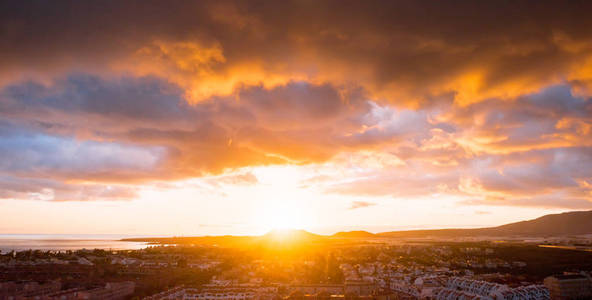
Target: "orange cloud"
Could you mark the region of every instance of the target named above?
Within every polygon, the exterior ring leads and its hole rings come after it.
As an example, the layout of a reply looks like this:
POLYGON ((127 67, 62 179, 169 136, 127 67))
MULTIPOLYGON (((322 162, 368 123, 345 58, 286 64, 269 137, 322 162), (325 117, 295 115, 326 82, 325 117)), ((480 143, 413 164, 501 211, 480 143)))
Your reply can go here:
POLYGON ((4 54, 1 62, 10 76, 39 76, 45 79, 74 70, 89 70, 108 73, 130 72, 139 76, 154 75, 166 78, 182 86, 191 102, 203 100, 211 96, 228 96, 242 86, 261 85, 269 89, 293 81, 306 81, 316 84, 328 83, 338 86, 356 85, 365 88, 372 98, 417 108, 443 101, 452 101, 462 106, 492 98, 509 100, 567 80, 577 92, 585 93, 590 81, 589 63, 592 53, 589 38, 590 21, 579 13, 589 8, 571 3, 543 3, 534 10, 526 5, 499 5, 462 3, 452 7, 435 3, 387 4, 378 2, 341 4, 337 3, 315 6, 296 1, 283 1, 261 7, 250 3, 230 2, 179 3, 166 5, 148 2, 141 7, 125 4, 101 7, 87 7, 93 4, 77 3, 71 7, 72 14, 64 15, 60 5, 44 7, 48 12, 41 18, 33 18, 31 13, 36 7, 17 6, 4 10, 2 21, 7 34, 0 45, 4 54), (38 43, 44 43, 44 52, 39 52, 38 43), (425 16, 421 18, 408 18, 415 15, 425 16), (103 13, 107 9, 118 13, 103 13), (465 18, 456 18, 461 13, 465 18))
MULTIPOLYGON (((327 187, 327 191, 367 195, 417 196, 442 193, 491 199, 506 199, 536 190, 542 185, 525 178, 516 168, 544 183, 550 177, 561 184, 548 186, 539 197, 559 194, 587 200, 590 174, 577 171, 563 155, 577 157, 582 165, 589 163, 591 142, 592 20, 585 14, 592 6, 581 3, 540 3, 535 7, 522 3, 501 4, 468 2, 453 6, 441 3, 329 2, 322 5, 299 1, 284 1, 258 5, 248 2, 167 3, 147 1, 141 6, 125 3, 96 4, 76 1, 66 11, 61 4, 18 3, 0 10, 0 53, 0 116, 0 153, 11 158, 0 162, 0 174, 28 180, 50 177, 63 184, 110 184, 182 179, 224 173, 238 169, 273 164, 315 165, 331 162, 370 172, 352 175, 352 182, 327 187), (68 159, 74 152, 97 161, 68 159), (552 174, 545 178, 534 177, 535 170, 552 174), (350 153, 356 157, 348 161, 341 160, 350 153), (570 166, 556 165, 553 161, 563 161, 570 166)), ((102 198, 99 188, 86 190, 102 198)))

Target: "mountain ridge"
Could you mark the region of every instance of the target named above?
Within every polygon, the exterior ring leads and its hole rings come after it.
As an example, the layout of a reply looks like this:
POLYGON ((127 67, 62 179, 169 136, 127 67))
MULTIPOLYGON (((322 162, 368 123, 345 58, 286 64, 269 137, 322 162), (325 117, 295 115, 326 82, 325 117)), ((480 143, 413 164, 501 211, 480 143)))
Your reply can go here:
POLYGON ((436 236, 440 237, 455 236, 542 236, 565 235, 573 235, 592 234, 592 211, 573 211, 561 213, 545 215, 534 219, 515 222, 493 227, 476 228, 466 229, 433 229, 421 230, 395 231, 378 233, 377 236, 392 237, 417 237, 436 236))
POLYGON ((213 243, 219 243, 226 239, 243 240, 253 239, 269 241, 285 240, 285 237, 302 241, 308 240, 321 241, 333 239, 356 239, 404 238, 451 237, 492 236, 529 236, 536 237, 592 234, 592 210, 588 211, 575 211, 545 215, 534 219, 515 222, 493 227, 462 229, 433 229, 394 231, 375 233, 371 233, 363 230, 338 232, 331 235, 322 235, 313 233, 300 229, 293 229, 273 230, 263 235, 257 236, 217 236, 183 237, 143 238, 133 238, 121 239, 125 241, 139 241, 159 243, 183 243, 207 241, 213 243))
POLYGON ((353 231, 341 231, 336 233, 332 235, 330 235, 330 237, 341 238, 361 238, 376 237, 376 234, 372 233, 362 230, 357 230, 353 231))

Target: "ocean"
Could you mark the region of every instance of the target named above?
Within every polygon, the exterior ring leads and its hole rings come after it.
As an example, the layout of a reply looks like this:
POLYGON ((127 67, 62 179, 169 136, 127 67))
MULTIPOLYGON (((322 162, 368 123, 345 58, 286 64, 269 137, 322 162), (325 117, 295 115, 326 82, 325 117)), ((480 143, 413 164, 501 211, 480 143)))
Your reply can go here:
POLYGON ((118 235, 108 234, 94 235, 88 234, 0 234, 0 250, 3 253, 9 252, 13 250, 17 251, 28 250, 52 250, 57 251, 87 249, 124 250, 129 249, 141 249, 146 247, 148 243, 142 242, 135 242, 119 241, 123 238, 140 237, 145 237, 143 236, 118 235))

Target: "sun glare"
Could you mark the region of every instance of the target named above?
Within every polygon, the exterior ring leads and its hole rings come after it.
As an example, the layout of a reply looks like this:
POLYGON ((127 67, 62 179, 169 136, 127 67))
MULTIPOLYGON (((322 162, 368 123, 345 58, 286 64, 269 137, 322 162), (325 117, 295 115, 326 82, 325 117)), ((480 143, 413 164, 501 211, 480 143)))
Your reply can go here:
POLYGON ((307 196, 303 190, 298 187, 299 183, 303 176, 297 169, 288 166, 286 167, 264 167, 255 169, 254 171, 262 188, 260 195, 262 201, 257 222, 262 230, 266 232, 273 230, 300 229, 304 229, 311 226, 311 214, 306 211, 307 196))
POLYGON ((280 200, 275 203, 271 204, 267 210, 266 215, 265 226, 270 230, 298 229, 302 229, 303 225, 302 223, 301 210, 297 206, 292 203, 285 203, 280 200))

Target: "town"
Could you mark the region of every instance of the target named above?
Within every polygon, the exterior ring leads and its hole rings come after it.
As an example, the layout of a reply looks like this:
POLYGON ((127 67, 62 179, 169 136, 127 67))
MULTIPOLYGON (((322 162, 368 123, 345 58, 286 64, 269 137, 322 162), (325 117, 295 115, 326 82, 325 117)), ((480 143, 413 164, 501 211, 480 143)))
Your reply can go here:
POLYGON ((213 245, 153 245, 140 250, 23 251, 2 253, 0 257, 0 299, 199 299, 204 300, 293 299, 483 299, 585 299, 592 296, 592 252, 556 247, 544 247, 531 243, 490 241, 470 242, 404 242, 396 241, 390 242, 353 239, 349 241, 320 246, 296 247, 288 243, 285 247, 224 247, 213 245))

